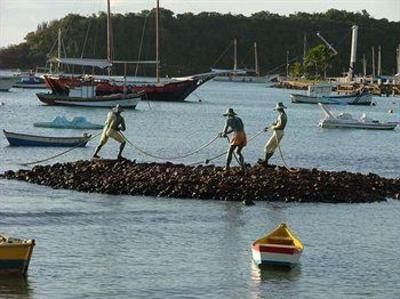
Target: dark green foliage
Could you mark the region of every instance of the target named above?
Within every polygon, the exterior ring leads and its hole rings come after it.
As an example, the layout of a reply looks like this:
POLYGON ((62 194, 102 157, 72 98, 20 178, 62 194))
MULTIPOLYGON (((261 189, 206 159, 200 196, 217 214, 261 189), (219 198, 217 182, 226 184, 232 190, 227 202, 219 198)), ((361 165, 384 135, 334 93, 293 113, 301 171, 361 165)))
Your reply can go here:
MULTIPOLYGON (((355 73, 362 72, 361 57, 365 53, 368 63, 368 71, 370 73, 371 47, 382 45, 382 68, 384 73, 391 74, 395 67, 395 50, 400 42, 400 22, 390 22, 385 19, 376 20, 370 17, 366 11, 355 13, 331 9, 324 13, 298 13, 287 17, 262 11, 249 16, 204 12, 196 15, 189 13, 175 15, 172 11, 161 9, 160 22, 161 29, 160 36, 161 70, 163 75, 175 76, 208 71, 211 67, 224 68, 233 68, 233 54, 232 39, 238 38, 238 54, 240 67, 254 68, 252 44, 257 42, 261 72, 265 74, 282 64, 282 68, 276 70, 284 74, 286 65, 286 51, 289 51, 290 61, 302 61, 303 53, 303 34, 307 34, 308 49, 319 45, 320 41, 315 34, 318 30, 340 53, 332 58, 331 65, 327 70, 328 75, 338 75, 348 70, 351 38, 351 26, 355 24, 359 25, 358 60, 355 73), (217 60, 226 49, 225 55, 215 64, 217 60)), ((61 28, 67 57, 81 57, 86 34, 88 38, 82 57, 93 58, 106 58, 106 17, 105 12, 87 17, 71 14, 60 20, 40 24, 35 32, 27 34, 23 43, 0 50, 0 68, 31 68, 44 65, 48 57, 56 55, 57 31, 61 28)), ((137 13, 117 14, 112 15, 114 60, 137 60, 143 27, 146 23, 141 60, 155 60, 155 23, 154 10, 137 13)), ((154 66, 140 66, 139 75, 154 76, 154 66)), ((114 66, 114 73, 122 73, 122 66, 114 66)), ((131 75, 135 72, 135 66, 130 66, 128 70, 131 75)))

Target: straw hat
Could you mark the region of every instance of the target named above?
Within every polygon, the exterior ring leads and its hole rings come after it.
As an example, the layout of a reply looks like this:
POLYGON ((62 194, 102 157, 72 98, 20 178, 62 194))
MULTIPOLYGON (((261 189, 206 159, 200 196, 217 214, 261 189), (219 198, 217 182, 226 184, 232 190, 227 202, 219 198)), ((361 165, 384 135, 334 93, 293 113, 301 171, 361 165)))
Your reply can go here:
POLYGON ((225 111, 227 112, 222 115, 224 116, 232 116, 236 115, 236 114, 232 108, 229 108, 225 111))
POLYGON ((275 110, 283 110, 287 108, 288 107, 284 106, 282 102, 281 102, 277 103, 277 104, 274 109, 275 110))
POLYGON ((117 104, 112 110, 113 110, 113 112, 119 113, 124 111, 124 109, 119 105, 121 104, 117 104))

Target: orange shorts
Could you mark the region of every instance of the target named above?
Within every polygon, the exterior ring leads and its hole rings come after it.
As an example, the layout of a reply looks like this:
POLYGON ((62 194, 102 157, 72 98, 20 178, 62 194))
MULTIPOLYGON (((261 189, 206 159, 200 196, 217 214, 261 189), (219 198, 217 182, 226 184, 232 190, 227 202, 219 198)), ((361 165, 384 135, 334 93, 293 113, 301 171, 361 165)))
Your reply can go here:
POLYGON ((241 131, 243 132, 234 132, 230 140, 230 145, 235 145, 243 147, 247 145, 247 138, 245 132, 241 131))

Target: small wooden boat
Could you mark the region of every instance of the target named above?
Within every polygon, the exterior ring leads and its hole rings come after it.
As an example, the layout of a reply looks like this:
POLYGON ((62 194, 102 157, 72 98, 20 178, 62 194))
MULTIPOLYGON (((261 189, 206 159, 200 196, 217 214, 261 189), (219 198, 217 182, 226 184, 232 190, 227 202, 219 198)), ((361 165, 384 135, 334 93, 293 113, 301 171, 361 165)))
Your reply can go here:
POLYGON ((324 104, 337 105, 371 105, 372 101, 372 97, 370 93, 366 90, 361 91, 356 94, 348 95, 335 95, 331 93, 332 87, 331 85, 325 85, 322 84, 318 85, 312 85, 308 86, 308 91, 306 95, 302 94, 290 94, 290 96, 292 103, 319 104, 318 103, 324 104))
POLYGON ((3 130, 4 134, 8 141, 11 146, 38 146, 61 147, 73 147, 77 146, 82 147, 86 146, 87 143, 91 137, 91 135, 83 134, 83 136, 75 137, 56 137, 40 136, 24 134, 10 132, 3 130))
POLYGON ((17 274, 26 275, 29 265, 34 245, 35 245, 35 240, 24 240, 13 238, 3 234, 0 234, 0 274, 17 274))
POLYGON ((253 259, 257 265, 262 266, 266 265, 277 266, 283 266, 292 267, 298 264, 299 260, 304 248, 299 239, 297 239, 289 229, 286 224, 280 224, 277 228, 265 236, 257 240, 252 243, 252 251, 253 259))

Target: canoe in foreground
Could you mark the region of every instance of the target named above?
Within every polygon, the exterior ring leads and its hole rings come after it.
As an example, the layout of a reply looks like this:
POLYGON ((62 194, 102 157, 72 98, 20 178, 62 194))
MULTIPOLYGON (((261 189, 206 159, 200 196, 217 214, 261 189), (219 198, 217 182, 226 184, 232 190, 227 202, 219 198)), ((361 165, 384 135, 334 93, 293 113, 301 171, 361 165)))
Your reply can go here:
POLYGON ((283 266, 292 267, 298 264, 299 260, 304 248, 300 240, 295 237, 285 224, 280 224, 277 228, 265 236, 257 240, 252 243, 252 253, 253 259, 257 265, 262 266, 268 265, 275 266, 283 266))
POLYGON ((11 146, 38 146, 61 147, 72 147, 77 146, 82 147, 86 146, 87 143, 92 136, 84 134, 83 136, 75 137, 54 137, 40 136, 24 134, 10 132, 3 130, 4 134, 8 141, 11 146))
POLYGON ((35 242, 34 240, 24 240, 13 238, 3 234, 0 234, 0 274, 18 274, 25 275, 28 269, 32 253, 35 242))

